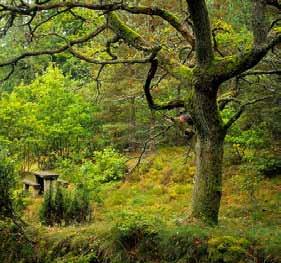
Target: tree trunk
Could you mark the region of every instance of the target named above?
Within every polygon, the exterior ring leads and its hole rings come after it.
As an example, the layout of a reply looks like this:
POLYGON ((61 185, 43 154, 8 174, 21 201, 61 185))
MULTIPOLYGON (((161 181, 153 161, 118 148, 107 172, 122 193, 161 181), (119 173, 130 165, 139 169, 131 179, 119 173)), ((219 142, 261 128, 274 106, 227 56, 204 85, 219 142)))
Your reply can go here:
POLYGON ((197 136, 195 149, 196 155, 196 172, 192 203, 192 216, 209 224, 217 224, 222 190, 222 174, 223 152, 223 147, 225 134, 222 121, 217 107, 216 98, 216 92, 208 92, 205 88, 200 90, 195 91, 194 102, 195 125, 197 136))
POLYGON ((196 172, 194 188, 193 192, 192 209, 192 215, 196 218, 198 218, 207 223, 216 224, 218 221, 218 216, 220 204, 222 187, 222 171, 223 149, 223 139, 219 138, 200 138, 198 135, 195 149, 196 151, 196 172))

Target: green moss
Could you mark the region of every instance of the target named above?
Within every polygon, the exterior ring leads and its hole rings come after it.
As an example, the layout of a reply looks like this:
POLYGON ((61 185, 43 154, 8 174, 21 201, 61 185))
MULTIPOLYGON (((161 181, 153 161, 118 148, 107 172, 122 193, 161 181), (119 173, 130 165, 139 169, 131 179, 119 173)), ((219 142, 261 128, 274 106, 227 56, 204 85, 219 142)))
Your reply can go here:
POLYGON ((192 70, 186 66, 182 65, 178 68, 177 67, 177 72, 175 73, 181 77, 179 78, 186 79, 190 79, 188 80, 192 79, 193 73, 192 75, 192 70))
POLYGON ((220 75, 224 72, 226 73, 235 70, 239 64, 243 59, 245 62, 248 58, 248 57, 252 55, 252 51, 250 48, 248 51, 247 49, 244 53, 236 55, 228 56, 227 56, 223 58, 216 57, 213 61, 208 67, 206 73, 206 74, 213 75, 220 75))
POLYGON ((109 15, 108 13, 108 21, 110 25, 110 26, 115 33, 120 36, 126 41, 130 44, 134 46, 138 41, 141 41, 142 37, 137 32, 133 30, 124 23, 121 20, 117 14, 113 12, 112 11, 109 15))
POLYGON ((281 33, 281 26, 277 26, 279 27, 274 27, 273 30, 278 33, 281 33))

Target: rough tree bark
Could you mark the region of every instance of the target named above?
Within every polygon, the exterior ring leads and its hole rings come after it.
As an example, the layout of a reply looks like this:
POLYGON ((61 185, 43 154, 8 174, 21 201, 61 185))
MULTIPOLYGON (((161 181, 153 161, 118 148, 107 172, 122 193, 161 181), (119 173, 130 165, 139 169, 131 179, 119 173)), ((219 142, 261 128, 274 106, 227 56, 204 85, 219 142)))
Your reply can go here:
POLYGON ((195 90, 193 98, 191 111, 194 121, 197 133, 195 150, 196 156, 196 170, 192 201, 192 214, 195 218, 200 219, 207 223, 213 224, 218 222, 218 216, 220 204, 222 188, 222 173, 223 151, 225 132, 223 125, 218 109, 216 99, 216 88, 210 83, 199 83, 198 87, 195 86, 195 90), (212 90, 208 92, 207 90, 212 90))

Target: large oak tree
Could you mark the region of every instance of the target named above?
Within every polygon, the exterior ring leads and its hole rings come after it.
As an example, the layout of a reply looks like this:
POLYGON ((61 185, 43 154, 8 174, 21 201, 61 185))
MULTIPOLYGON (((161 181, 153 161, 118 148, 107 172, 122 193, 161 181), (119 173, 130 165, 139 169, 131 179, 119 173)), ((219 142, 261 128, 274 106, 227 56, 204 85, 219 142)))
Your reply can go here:
POLYGON ((124 63, 129 64, 142 63, 151 65, 144 86, 144 91, 149 107, 153 110, 171 110, 179 108, 183 108, 191 114, 196 134, 196 173, 192 204, 192 216, 208 223, 217 223, 222 190, 222 172, 224 139, 228 130, 241 115, 248 104, 252 104, 261 98, 256 98, 246 103, 241 103, 237 112, 226 122, 222 121, 221 112, 233 98, 229 97, 219 101, 218 94, 223 83, 242 74, 266 74, 268 72, 248 71, 257 65, 266 55, 272 49, 281 42, 281 29, 267 17, 268 5, 280 12, 280 2, 276 0, 251 0, 253 43, 249 49, 240 51, 229 56, 216 56, 217 46, 212 36, 212 29, 209 17, 207 5, 205 0, 188 0, 180 6, 185 9, 183 14, 187 15, 186 20, 174 15, 172 11, 151 5, 147 6, 133 5, 124 1, 58 1, 52 0, 38 1, 7 0, 0 3, 0 15, 2 37, 13 33, 14 28, 19 26, 19 20, 29 37, 29 41, 19 55, 0 60, 0 67, 10 67, 11 69, 6 78, 10 76, 14 68, 19 61, 32 56, 51 55, 67 52, 80 59, 90 63, 103 65, 124 63), (192 61, 182 61, 176 58, 167 45, 152 42, 148 36, 149 32, 142 32, 142 27, 134 28, 134 23, 130 23, 130 20, 122 21, 125 15, 156 17, 168 23, 177 33, 190 51, 192 61), (86 20, 75 11, 86 10, 103 16, 103 24, 93 23, 87 27, 92 30, 78 36, 59 35, 55 32, 48 34, 61 40, 54 43, 53 47, 44 48, 40 41, 40 30, 47 22, 68 12, 75 19, 86 20), (155 103, 151 90, 151 84, 159 67, 181 82, 188 94, 180 100, 176 99, 164 104, 155 103), (100 59, 82 52, 79 48, 84 44, 93 41, 101 35, 108 37, 108 30, 112 32, 113 38, 109 38, 105 45, 109 59, 100 59), (113 54, 111 48, 113 44, 120 43, 121 40, 143 57, 119 58, 113 54))

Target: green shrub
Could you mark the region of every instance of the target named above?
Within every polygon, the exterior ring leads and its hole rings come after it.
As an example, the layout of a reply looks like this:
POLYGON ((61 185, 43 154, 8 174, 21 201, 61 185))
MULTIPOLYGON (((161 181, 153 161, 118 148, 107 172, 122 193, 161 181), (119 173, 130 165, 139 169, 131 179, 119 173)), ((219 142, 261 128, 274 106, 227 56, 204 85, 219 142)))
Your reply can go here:
POLYGON ((75 190, 73 195, 68 200, 68 206, 66 206, 66 210, 64 213, 64 219, 67 224, 76 223, 80 223, 89 221, 91 218, 91 213, 90 198, 89 191, 82 186, 84 185, 78 185, 75 190))
POLYGON ((272 157, 268 156, 270 157, 261 157, 257 159, 257 168, 259 172, 263 175, 268 178, 271 178, 281 174, 281 158, 276 157, 272 157))
MULTIPOLYGON (((255 257, 259 259, 259 262, 277 263, 281 262, 280 246, 281 242, 281 232, 280 227, 272 225, 271 225, 267 227, 263 226, 256 226, 251 229, 252 230, 247 231, 247 237, 251 242, 254 245, 252 255, 253 253, 255 257)), ((258 260, 254 261, 258 263, 258 260)))
POLYGON ((159 230, 159 226, 163 224, 157 218, 139 213, 131 212, 124 212, 120 215, 120 219, 111 230, 111 237, 113 241, 116 251, 121 251, 122 262, 151 262, 150 260, 153 258, 157 258, 159 254, 158 244, 160 242, 158 234, 159 230))
POLYGON ((162 257, 168 262, 201 262, 200 260, 207 256, 207 231, 196 226, 179 226, 181 227, 176 227, 164 229, 161 234, 160 252, 161 250, 163 254, 162 257))
POLYGON ((51 188, 46 194, 45 192, 44 200, 40 209, 40 220, 42 224, 51 226, 55 224, 62 225, 62 224, 67 225, 75 223, 82 223, 91 220, 91 212, 89 191, 79 184, 76 188, 73 194, 71 196, 67 191, 63 191, 62 187, 57 187, 55 193, 51 188))
POLYGON ((207 231, 196 226, 192 226, 168 227, 158 218, 145 214, 133 212, 126 212, 119 216, 120 219, 110 231, 110 238, 113 239, 113 245, 115 248, 115 254, 122 252, 120 262, 202 262, 207 259, 207 231))
POLYGON ((40 221, 45 225, 53 225, 55 222, 56 224, 55 218, 56 218, 55 214, 56 208, 55 210, 55 205, 53 199, 53 192, 51 188, 50 190, 45 193, 43 202, 40 209, 39 213, 40 221))
POLYGON ((102 151, 98 151, 94 152, 94 155, 95 163, 93 164, 92 171, 94 175, 95 180, 96 180, 102 183, 119 180, 123 178, 126 170, 126 158, 122 155, 112 148, 106 148, 102 151))
POLYGON ((61 224, 64 217, 65 212, 67 203, 61 187, 57 187, 56 192, 54 199, 54 220, 59 224, 61 224))
POLYGON ((210 262, 218 262, 229 263, 240 262, 241 260, 245 260, 246 262, 247 255, 247 251, 250 245, 249 241, 243 238, 239 238, 231 236, 218 236, 220 237, 215 237, 211 238, 208 242, 208 255, 210 262))
POLYGON ((11 263, 19 262, 24 263, 36 262, 35 259, 36 256, 34 252, 34 248, 32 243, 28 241, 22 231, 19 231, 19 227, 12 222, 2 221, 0 219, 0 262, 11 263))

